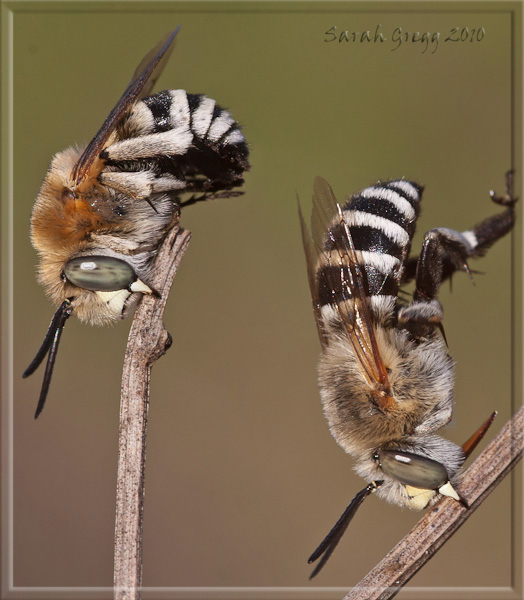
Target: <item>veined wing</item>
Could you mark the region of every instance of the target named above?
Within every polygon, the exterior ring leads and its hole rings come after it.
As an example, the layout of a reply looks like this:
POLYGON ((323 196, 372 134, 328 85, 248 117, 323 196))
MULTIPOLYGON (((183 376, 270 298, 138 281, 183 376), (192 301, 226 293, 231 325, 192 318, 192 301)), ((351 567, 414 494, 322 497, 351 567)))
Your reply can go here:
POLYGON ((73 170, 72 177, 75 186, 79 185, 90 176, 93 165, 122 118, 130 109, 137 100, 148 95, 159 76, 173 48, 172 44, 180 28, 179 26, 169 34, 154 48, 144 58, 136 70, 131 81, 100 129, 88 145, 73 170))
POLYGON ((392 396, 386 368, 379 351, 374 331, 372 314, 368 302, 364 269, 359 262, 347 222, 330 186, 324 179, 317 177, 314 181, 313 205, 310 237, 301 212, 300 217, 311 292, 315 315, 322 345, 327 346, 328 340, 321 312, 322 306, 329 305, 337 312, 344 333, 351 344, 361 370, 376 399, 378 406, 383 409, 393 408, 396 403, 392 396))

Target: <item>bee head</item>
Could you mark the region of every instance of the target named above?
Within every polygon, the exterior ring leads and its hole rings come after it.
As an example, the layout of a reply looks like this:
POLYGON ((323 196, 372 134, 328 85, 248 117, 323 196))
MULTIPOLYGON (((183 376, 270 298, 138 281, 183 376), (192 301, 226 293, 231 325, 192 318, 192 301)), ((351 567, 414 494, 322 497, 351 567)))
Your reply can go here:
POLYGON ((120 319, 127 315, 134 304, 131 299, 137 299, 136 293, 159 295, 152 288, 139 279, 133 266, 128 262, 119 257, 107 254, 108 250, 104 248, 104 254, 85 254, 71 258, 65 263, 61 278, 65 293, 72 298, 72 305, 76 316, 81 320, 95 324, 99 324, 120 319))
POLYGON ((461 449, 450 442, 436 436, 427 436, 434 442, 442 441, 441 453, 436 455, 440 460, 429 457, 425 446, 422 451, 418 452, 416 447, 409 451, 393 448, 381 447, 373 455, 374 462, 386 480, 393 480, 397 492, 403 492, 405 505, 418 510, 425 508, 430 500, 438 493, 452 497, 458 501, 463 501, 453 487, 450 481, 456 473, 464 459, 464 455, 461 449))

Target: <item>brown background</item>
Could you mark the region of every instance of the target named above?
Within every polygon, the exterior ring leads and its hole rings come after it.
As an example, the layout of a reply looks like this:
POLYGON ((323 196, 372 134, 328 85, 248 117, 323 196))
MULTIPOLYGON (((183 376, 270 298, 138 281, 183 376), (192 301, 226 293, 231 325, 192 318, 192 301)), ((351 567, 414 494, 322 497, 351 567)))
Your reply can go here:
MULTIPOLYGON (((520 114, 512 121, 511 12, 518 5, 467 3, 446 12, 444 4, 193 4, 168 2, 160 4, 113 4, 102 13, 93 4, 31 5, 14 15, 14 383, 14 582, 16 586, 111 586, 120 373, 129 322, 98 330, 71 320, 66 327, 47 406, 39 421, 32 420, 43 372, 23 382, 20 377, 41 342, 53 310, 34 278, 36 258, 28 237, 30 210, 51 155, 69 145, 89 141, 122 91, 141 57, 171 28, 181 23, 177 47, 157 89, 180 88, 213 96, 242 122, 253 153, 244 197, 194 206, 183 214, 183 224, 194 233, 167 307, 165 322, 175 341, 172 350, 154 366, 148 442, 144 553, 144 586, 348 587, 356 583, 421 517, 372 498, 362 507, 324 573, 311 584, 306 559, 363 483, 352 471, 352 462, 331 438, 322 417, 315 372, 319 346, 310 304, 296 210, 297 191, 308 209, 314 175, 328 178, 339 198, 381 179, 406 176, 427 186, 414 249, 419 248, 423 232, 438 225, 464 229, 496 211, 487 194, 491 187, 503 192, 504 173, 519 156, 512 156, 512 130, 520 114), (379 23, 387 41, 382 44, 323 42, 327 29, 374 32, 379 23), (390 36, 397 26, 404 31, 440 32, 439 49, 405 42, 396 52, 390 36), (486 28, 483 42, 444 43, 444 38, 455 27, 486 28)), ((447 340, 457 365, 455 418, 443 435, 461 444, 495 408, 500 413, 489 440, 510 416, 512 371, 511 240, 509 236, 472 267, 481 271, 473 284, 462 274, 442 290, 447 340)), ((512 585, 512 481, 506 480, 411 584, 426 589, 409 597, 429 597, 429 588, 504 587, 512 585)), ((513 238, 516 264, 520 265, 520 226, 513 238)), ((437 592, 437 597, 456 597, 457 589, 437 592)), ((324 590, 324 597, 341 597, 341 590, 324 590)))

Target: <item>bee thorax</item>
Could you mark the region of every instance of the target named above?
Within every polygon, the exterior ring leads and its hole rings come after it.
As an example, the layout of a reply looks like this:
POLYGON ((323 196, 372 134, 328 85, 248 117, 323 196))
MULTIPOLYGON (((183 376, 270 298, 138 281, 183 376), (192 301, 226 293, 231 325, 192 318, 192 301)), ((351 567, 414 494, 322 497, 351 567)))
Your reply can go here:
POLYGON ((364 448, 369 448, 423 429, 426 433, 437 429, 448 421, 452 412, 453 363, 446 353, 443 344, 438 338, 419 343, 413 342, 406 331, 393 328, 385 328, 378 326, 375 331, 378 348, 388 372, 388 378, 396 405, 384 412, 373 400, 373 391, 365 381, 358 361, 349 342, 341 337, 324 348, 319 365, 319 381, 324 411, 331 431, 336 440, 348 453, 357 454, 364 448))

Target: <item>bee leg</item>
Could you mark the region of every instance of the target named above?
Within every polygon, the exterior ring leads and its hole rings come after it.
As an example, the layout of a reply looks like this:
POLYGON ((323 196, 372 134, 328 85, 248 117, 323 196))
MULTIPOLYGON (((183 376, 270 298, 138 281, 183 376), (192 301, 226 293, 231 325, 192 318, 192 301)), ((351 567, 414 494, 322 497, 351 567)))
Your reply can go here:
POLYGON ((416 275, 416 270, 419 258, 418 255, 414 257, 410 257, 405 261, 401 281, 401 285, 408 283, 414 279, 416 275))
MULTIPOLYGON (((120 171, 122 172, 103 172, 97 177, 101 184, 121 192, 134 199, 141 200, 145 200, 150 203, 149 197, 154 193, 178 190, 183 190, 186 186, 186 182, 178 179, 169 174, 158 176, 154 171, 148 170, 133 172, 120 171)), ((151 204, 156 213, 157 212, 155 206, 151 204)))
POLYGON ((440 228, 429 231, 425 236, 422 251, 417 263, 416 274, 416 288, 414 296, 414 301, 428 301, 436 298, 440 285, 457 270, 464 270, 470 273, 467 264, 467 258, 473 256, 480 256, 496 241, 511 231, 515 221, 514 206, 517 200, 513 195, 512 186, 513 174, 511 170, 506 175, 506 192, 504 197, 499 197, 492 190, 489 194, 495 203, 505 206, 507 210, 487 218, 470 229, 461 233, 450 229, 440 228))
POLYGON ((426 337, 432 334, 435 328, 439 328, 441 331, 445 340, 442 323, 443 313, 442 306, 438 300, 433 299, 425 301, 415 301, 407 306, 403 306, 399 309, 397 317, 397 327, 407 330, 416 337, 426 337))
POLYGON ((453 407, 451 403, 443 403, 436 406, 433 411, 427 415, 422 424, 415 427, 413 433, 416 435, 426 435, 440 429, 449 423, 452 419, 453 407))
POLYGON ((477 256, 481 255, 496 241, 511 231, 515 221, 515 216, 514 205, 519 199, 513 196, 513 171, 507 171, 506 176, 505 196, 500 197, 491 189, 490 194, 493 202, 506 207, 505 211, 488 218, 476 225, 470 230, 462 234, 468 237, 470 242, 473 246, 473 250, 472 255, 477 256))
POLYGON ((142 243, 142 241, 131 240, 129 237, 122 237, 122 235, 111 235, 107 233, 98 234, 92 233, 90 237, 90 240, 109 249, 124 255, 133 256, 148 252, 154 252, 157 247, 154 243, 142 243))
POLYGON ((103 150, 100 154, 100 158, 111 164, 129 160, 135 161, 139 159, 147 159, 157 157, 186 154, 193 140, 193 134, 185 123, 167 131, 129 138, 114 143, 103 150))
POLYGON ((506 172, 505 179, 505 192, 506 192, 504 197, 500 197, 492 190, 490 191, 490 195, 493 201, 498 204, 505 206, 513 207, 518 200, 518 198, 513 196, 513 179, 514 171, 510 170, 506 172))
MULTIPOLYGON (((436 291, 445 280, 449 279, 458 270, 466 270, 471 276, 471 272, 467 266, 466 259, 471 256, 480 256, 496 241, 505 235, 512 229, 515 219, 514 206, 518 199, 513 196, 513 171, 507 171, 506 176, 505 196, 499 196, 493 191, 489 191, 493 202, 506 207, 505 211, 486 219, 468 230, 461 233, 448 229, 436 230, 455 234, 455 242, 462 246, 463 260, 458 262, 451 259, 442 252, 440 256, 440 268, 436 265, 439 280, 436 286, 436 291)), ((427 257, 411 257, 405 261, 402 279, 402 286, 419 275, 420 280, 424 277, 421 271, 421 259, 423 264, 428 262, 427 257)), ((418 301, 435 297, 436 292, 430 290, 417 296, 418 301)), ((421 286, 421 293, 427 286, 421 286)), ((423 245, 426 246, 426 239, 423 245)))
POLYGON ((414 294, 414 302, 430 302, 436 299, 440 286, 445 278, 445 274, 449 275, 456 270, 467 270, 467 257, 474 255, 475 246, 468 231, 464 234, 447 228, 439 228, 428 231, 425 235, 422 250, 417 265, 415 281, 416 287, 414 294))
POLYGON ((194 194, 186 200, 182 202, 180 202, 180 207, 183 208, 197 203, 201 201, 204 201, 208 199, 208 196, 205 194, 199 195, 201 196, 197 196, 194 194))

